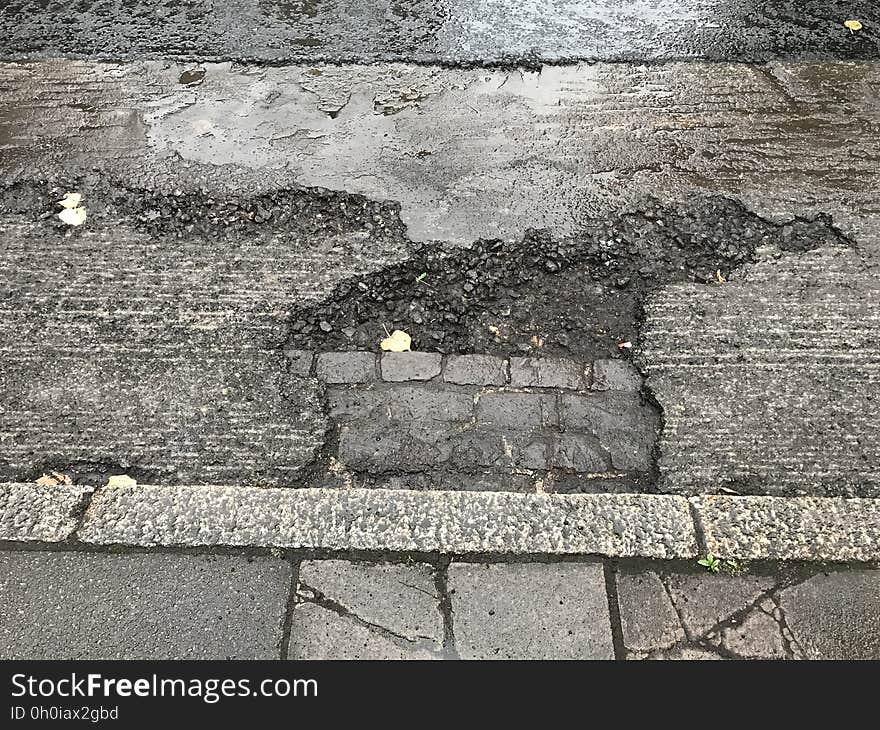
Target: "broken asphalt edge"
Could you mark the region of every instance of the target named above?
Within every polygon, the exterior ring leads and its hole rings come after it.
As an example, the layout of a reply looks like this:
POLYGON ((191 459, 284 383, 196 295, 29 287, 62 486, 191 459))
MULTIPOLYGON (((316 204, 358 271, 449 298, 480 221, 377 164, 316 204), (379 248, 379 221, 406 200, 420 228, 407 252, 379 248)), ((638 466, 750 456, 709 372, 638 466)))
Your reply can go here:
POLYGON ((635 494, 524 494, 504 492, 434 491, 371 489, 301 489, 222 486, 146 486, 108 487, 46 486, 29 483, 0 483, 0 541, 139 547, 231 547, 328 550, 399 551, 450 554, 590 555, 663 559, 691 559, 709 552, 726 559, 840 562, 872 562, 880 560, 880 500, 818 497, 704 496, 689 498, 677 495, 635 494))

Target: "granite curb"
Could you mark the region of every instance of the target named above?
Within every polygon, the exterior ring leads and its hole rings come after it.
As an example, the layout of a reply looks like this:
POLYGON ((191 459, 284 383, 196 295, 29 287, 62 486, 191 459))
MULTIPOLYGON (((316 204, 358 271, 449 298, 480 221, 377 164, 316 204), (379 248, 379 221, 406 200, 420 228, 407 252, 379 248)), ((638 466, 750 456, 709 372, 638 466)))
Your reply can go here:
POLYGON ((872 562, 880 559, 880 503, 871 499, 704 496, 689 499, 675 495, 627 494, 528 495, 503 492, 426 491, 371 489, 282 489, 224 486, 152 486, 104 487, 94 491, 77 487, 11 483, 0 485, 0 541, 46 543, 76 542, 90 545, 148 547, 242 547, 295 549, 436 552, 441 554, 564 555, 690 559, 709 551, 722 558, 842 562, 872 562))

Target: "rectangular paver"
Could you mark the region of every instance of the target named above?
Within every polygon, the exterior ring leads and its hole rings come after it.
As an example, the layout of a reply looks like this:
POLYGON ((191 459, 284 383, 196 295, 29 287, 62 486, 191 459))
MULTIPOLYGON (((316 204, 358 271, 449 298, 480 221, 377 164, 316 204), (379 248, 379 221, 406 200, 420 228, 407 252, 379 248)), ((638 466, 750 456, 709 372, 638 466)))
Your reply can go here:
POLYGON ((430 565, 356 562, 337 560, 305 561, 300 568, 296 593, 297 603, 293 612, 289 657, 296 659, 423 659, 438 658, 443 647, 444 627, 433 569, 430 565))
POLYGON ((268 557, 202 556, 171 554, 133 554, 121 555, 69 552, 0 552, 0 659, 265 659, 278 658, 287 598, 290 590, 291 568, 288 562, 268 557))
POLYGON ((452 601, 454 642, 459 656, 468 659, 613 659, 614 655, 603 568, 600 563, 559 563, 481 564, 453 563, 449 568, 448 583, 452 601))

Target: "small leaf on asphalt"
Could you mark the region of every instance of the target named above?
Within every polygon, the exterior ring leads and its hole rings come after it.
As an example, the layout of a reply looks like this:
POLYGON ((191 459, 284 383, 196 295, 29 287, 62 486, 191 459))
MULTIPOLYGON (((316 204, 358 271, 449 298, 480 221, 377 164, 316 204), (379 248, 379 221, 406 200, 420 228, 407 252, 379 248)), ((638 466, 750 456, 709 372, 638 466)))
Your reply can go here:
POLYGON ((74 192, 70 192, 65 194, 63 198, 57 203, 66 209, 78 208, 82 200, 82 194, 74 192))
POLYGON ((859 20, 851 19, 845 21, 844 24, 851 32, 853 32, 861 30, 863 26, 859 20))
POLYGON ((72 226, 78 226, 85 222, 87 215, 86 209, 82 207, 75 207, 73 208, 67 208, 58 214, 59 219, 66 224, 72 226))
POLYGON ((133 487, 137 484, 136 480, 124 474, 120 475, 113 475, 108 478, 107 487, 133 487))
POLYGON ((411 336, 402 330, 394 330, 389 337, 382 340, 379 347, 384 351, 395 352, 403 352, 411 350, 411 336))

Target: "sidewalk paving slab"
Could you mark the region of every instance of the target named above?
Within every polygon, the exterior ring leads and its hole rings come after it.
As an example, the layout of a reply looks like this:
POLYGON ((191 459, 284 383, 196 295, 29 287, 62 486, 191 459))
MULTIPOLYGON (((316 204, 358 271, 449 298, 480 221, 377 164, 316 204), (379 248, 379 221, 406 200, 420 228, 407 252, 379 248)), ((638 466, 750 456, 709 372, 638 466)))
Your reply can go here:
POLYGON ((323 560, 304 562, 300 568, 291 628, 289 657, 296 659, 342 658, 347 659, 437 659, 443 647, 444 628, 433 568, 425 564, 397 564, 323 560))
POLYGON ((772 572, 747 573, 735 576, 705 572, 666 572, 661 569, 639 567, 620 570, 615 578, 625 655, 629 659, 677 659, 700 658, 745 659, 880 659, 880 570, 843 568, 793 577, 779 566, 772 572))
POLYGON ((452 604, 456 652, 464 659, 613 659, 614 653, 602 563, 551 563, 477 564, 451 563, 448 583, 452 604))
POLYGON ((286 603, 291 583, 291 568, 288 562, 266 557, 166 554, 107 554, 56 552, 0 552, 0 659, 271 659, 278 658, 286 603))

